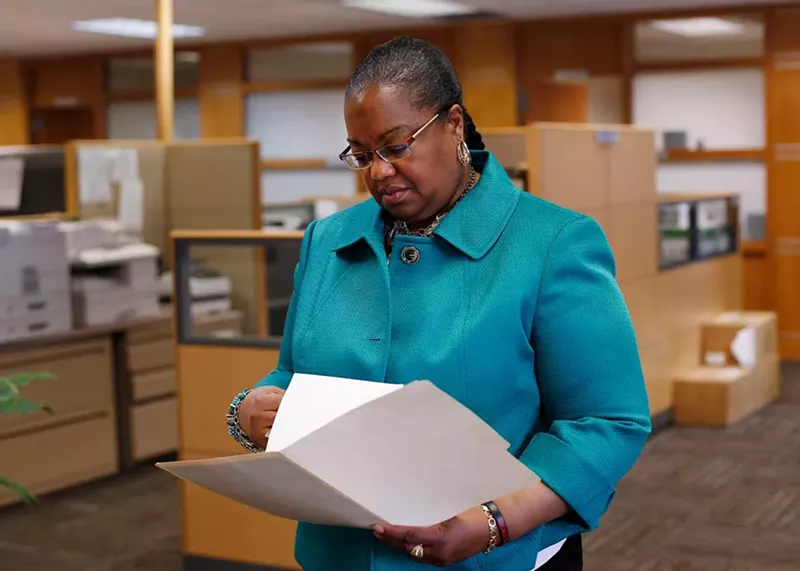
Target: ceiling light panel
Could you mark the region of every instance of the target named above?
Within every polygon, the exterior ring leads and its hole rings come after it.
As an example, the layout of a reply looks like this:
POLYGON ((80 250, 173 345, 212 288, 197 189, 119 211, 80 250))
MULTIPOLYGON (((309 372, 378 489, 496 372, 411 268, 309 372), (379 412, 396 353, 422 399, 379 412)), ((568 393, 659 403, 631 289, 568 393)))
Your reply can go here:
POLYGON ((745 32, 745 26, 740 23, 721 18, 702 17, 700 18, 656 20, 650 24, 655 28, 664 32, 687 37, 703 37, 741 34, 745 32))
POLYGON ((478 12, 478 8, 450 0, 343 0, 343 5, 350 8, 354 8, 410 18, 428 18, 447 17, 467 15, 478 12))
MULTIPOLYGON (((106 35, 146 39, 156 39, 158 31, 157 22, 153 21, 123 18, 113 18, 111 19, 101 19, 76 21, 72 23, 72 29, 76 31, 106 35)), ((204 27, 175 24, 172 27, 172 36, 177 39, 203 36, 205 32, 204 27)))

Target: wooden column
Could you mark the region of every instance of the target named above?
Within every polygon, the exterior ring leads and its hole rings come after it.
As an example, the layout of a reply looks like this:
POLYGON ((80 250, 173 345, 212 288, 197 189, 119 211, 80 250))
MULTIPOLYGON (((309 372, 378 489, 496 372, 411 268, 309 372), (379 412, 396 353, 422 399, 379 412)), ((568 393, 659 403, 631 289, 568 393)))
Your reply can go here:
POLYGON ((172 31, 173 19, 173 0, 157 0, 157 11, 158 33, 155 48, 155 74, 158 135, 159 141, 168 142, 172 140, 173 133, 174 113, 174 56, 172 31))
POLYGON ((245 133, 244 102, 241 87, 244 76, 244 55, 242 49, 234 44, 205 47, 201 52, 199 75, 199 94, 201 138, 216 138, 243 137, 245 133))
POLYGON ((768 186, 767 207, 767 246, 775 310, 777 311, 781 357, 785 360, 800 360, 800 213, 800 107, 800 8, 776 8, 770 11, 767 23, 767 39, 768 59, 766 79, 767 111, 768 186))
POLYGON ((27 104, 21 65, 18 60, 0 60, 0 145, 23 145, 28 143, 28 117, 27 104))
POLYGON ((518 125, 518 100, 517 77, 516 40, 515 26, 509 23, 493 24, 472 24, 463 26, 454 37, 454 65, 462 83, 464 94, 464 104, 479 130, 483 127, 506 127, 518 125))

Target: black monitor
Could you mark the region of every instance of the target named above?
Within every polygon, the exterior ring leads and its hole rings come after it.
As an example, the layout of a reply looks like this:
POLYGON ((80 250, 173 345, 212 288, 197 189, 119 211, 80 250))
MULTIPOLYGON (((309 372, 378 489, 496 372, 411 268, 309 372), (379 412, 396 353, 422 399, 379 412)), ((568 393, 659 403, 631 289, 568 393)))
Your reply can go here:
POLYGON ((0 217, 6 217, 42 214, 67 211, 67 206, 65 182, 65 155, 63 147, 14 147, 4 148, 0 147, 0 158, 11 157, 21 158, 24 162, 20 205, 17 210, 0 210, 0 217))

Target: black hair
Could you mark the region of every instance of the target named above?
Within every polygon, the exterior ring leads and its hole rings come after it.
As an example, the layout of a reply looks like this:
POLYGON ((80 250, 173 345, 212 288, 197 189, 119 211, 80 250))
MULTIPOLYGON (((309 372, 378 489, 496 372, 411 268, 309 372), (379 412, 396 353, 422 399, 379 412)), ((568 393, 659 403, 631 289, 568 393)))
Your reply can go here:
POLYGON ((455 104, 461 106, 464 118, 464 135, 468 148, 472 150, 484 150, 485 146, 481 136, 463 104, 463 89, 451 62, 438 48, 423 40, 407 36, 399 36, 373 49, 352 74, 347 90, 348 95, 361 94, 370 86, 376 84, 408 89, 411 94, 411 103, 415 108, 439 111, 447 110, 455 104))

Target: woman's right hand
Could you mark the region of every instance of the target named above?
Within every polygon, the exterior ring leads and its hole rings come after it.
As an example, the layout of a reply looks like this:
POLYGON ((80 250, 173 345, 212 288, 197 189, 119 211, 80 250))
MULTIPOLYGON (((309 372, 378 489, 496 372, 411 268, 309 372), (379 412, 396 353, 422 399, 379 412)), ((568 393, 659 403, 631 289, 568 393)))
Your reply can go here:
POLYGON ((241 430, 257 445, 263 450, 266 446, 266 436, 273 426, 277 412, 285 391, 276 387, 266 386, 256 388, 250 391, 239 406, 239 422, 241 430))

